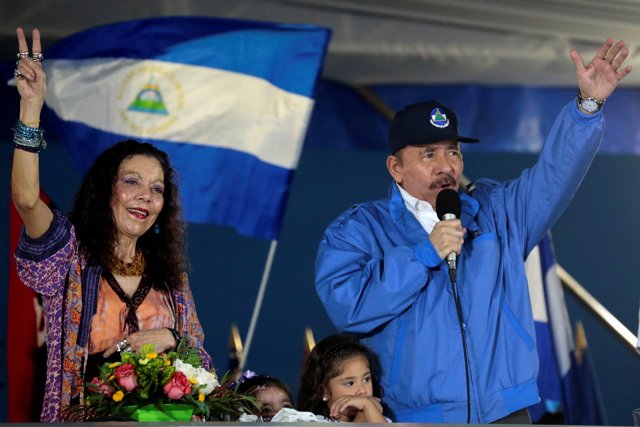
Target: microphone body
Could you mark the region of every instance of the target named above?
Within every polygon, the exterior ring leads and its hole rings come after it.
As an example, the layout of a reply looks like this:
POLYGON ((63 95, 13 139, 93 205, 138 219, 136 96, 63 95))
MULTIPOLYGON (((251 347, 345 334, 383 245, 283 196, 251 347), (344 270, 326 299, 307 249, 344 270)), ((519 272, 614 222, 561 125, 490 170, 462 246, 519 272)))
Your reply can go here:
MULTIPOLYGON (((451 252, 447 257, 447 262, 450 273, 451 271, 455 272, 457 269, 457 255, 455 252, 451 252)), ((453 220, 457 219, 455 214, 449 213, 443 215, 442 220, 453 220)))
MULTIPOLYGON (((460 217, 461 213, 461 202, 458 193, 452 189, 445 189, 439 192, 436 199, 436 212, 440 220, 454 220, 460 217)), ((457 269, 457 255, 455 252, 451 252, 447 257, 447 261, 450 277, 452 282, 455 282, 457 269)))

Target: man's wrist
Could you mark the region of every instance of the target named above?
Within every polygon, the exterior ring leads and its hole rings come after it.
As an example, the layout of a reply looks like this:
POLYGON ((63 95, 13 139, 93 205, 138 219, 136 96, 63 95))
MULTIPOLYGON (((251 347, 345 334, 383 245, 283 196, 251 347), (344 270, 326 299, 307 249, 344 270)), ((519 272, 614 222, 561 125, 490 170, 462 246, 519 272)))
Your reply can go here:
POLYGON ((578 108, 583 114, 592 115, 600 111, 606 99, 597 99, 593 97, 585 95, 580 90, 578 91, 577 104, 578 108))

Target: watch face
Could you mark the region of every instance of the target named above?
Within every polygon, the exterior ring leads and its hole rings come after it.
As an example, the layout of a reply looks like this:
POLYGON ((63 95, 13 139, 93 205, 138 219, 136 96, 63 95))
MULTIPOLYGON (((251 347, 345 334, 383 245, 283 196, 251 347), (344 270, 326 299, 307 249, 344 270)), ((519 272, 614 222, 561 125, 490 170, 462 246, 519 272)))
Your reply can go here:
POLYGON ((586 111, 590 113, 591 113, 595 112, 599 110, 599 107, 597 103, 592 99, 583 99, 581 103, 581 107, 586 111))

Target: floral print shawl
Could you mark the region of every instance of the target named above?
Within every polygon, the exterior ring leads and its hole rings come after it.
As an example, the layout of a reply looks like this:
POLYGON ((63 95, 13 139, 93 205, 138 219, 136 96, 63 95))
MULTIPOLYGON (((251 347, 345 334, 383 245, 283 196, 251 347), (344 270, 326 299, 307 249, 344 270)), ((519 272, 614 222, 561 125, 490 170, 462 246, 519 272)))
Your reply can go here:
MULTIPOLYGON (((88 265, 86 259, 80 255, 73 225, 62 212, 54 209, 54 218, 48 231, 38 239, 31 239, 23 229, 15 255, 18 274, 24 284, 42 295, 45 316, 47 351, 47 367, 45 392, 41 418, 43 422, 64 422, 63 413, 73 400, 83 401, 84 372, 88 353, 88 342, 91 320, 95 311, 101 267, 88 265)), ((176 329, 187 338, 187 345, 199 349, 203 360, 203 367, 208 368, 212 366, 210 357, 203 348, 204 332, 198 319, 192 294, 185 273, 183 282, 172 291, 176 312, 176 329)))

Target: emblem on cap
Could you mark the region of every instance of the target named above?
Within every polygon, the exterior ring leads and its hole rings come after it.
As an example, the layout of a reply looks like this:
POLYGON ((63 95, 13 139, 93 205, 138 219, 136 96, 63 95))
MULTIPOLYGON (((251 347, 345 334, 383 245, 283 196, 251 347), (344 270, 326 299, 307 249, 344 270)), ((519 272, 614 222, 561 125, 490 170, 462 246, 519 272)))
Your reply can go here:
POLYGON ((450 122, 446 115, 439 108, 435 108, 431 111, 430 118, 430 123, 434 126, 440 128, 445 128, 449 126, 450 122))

